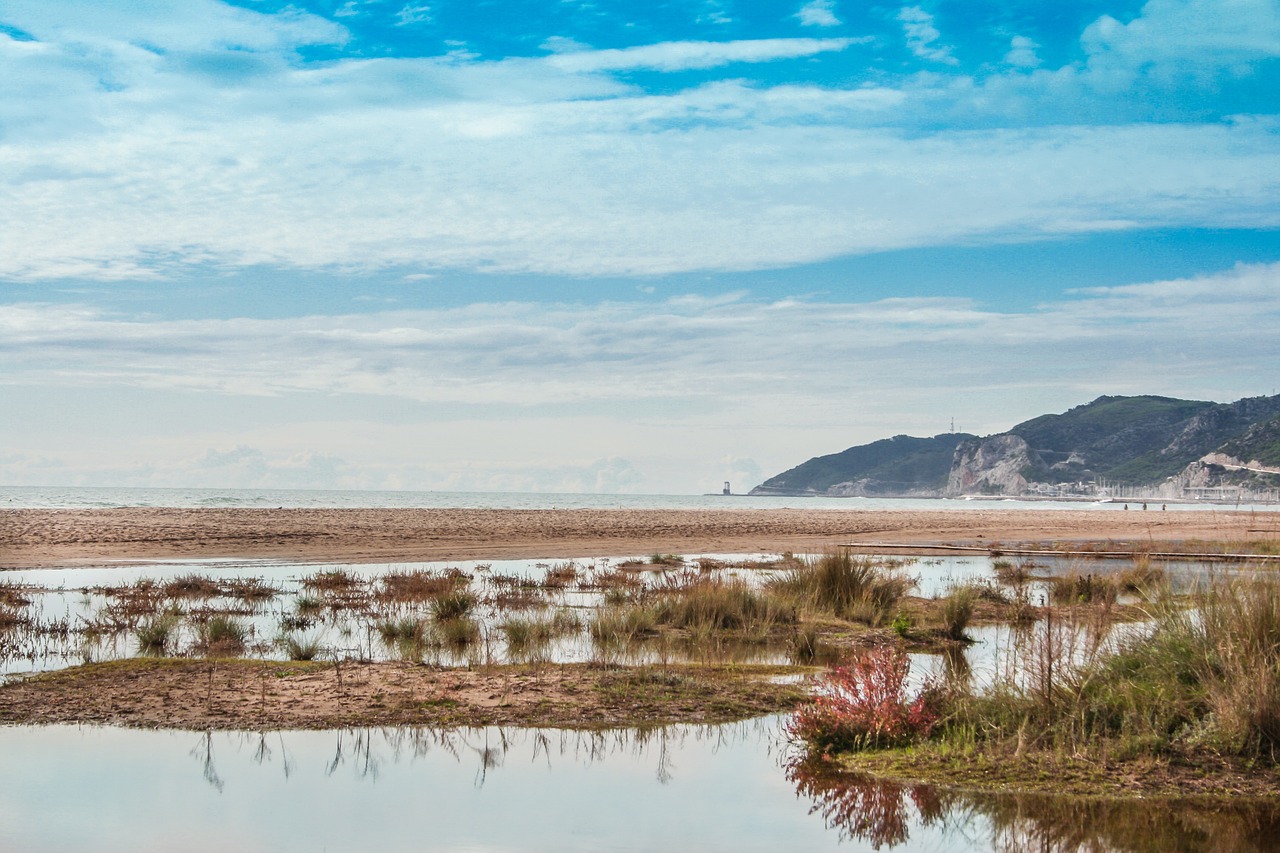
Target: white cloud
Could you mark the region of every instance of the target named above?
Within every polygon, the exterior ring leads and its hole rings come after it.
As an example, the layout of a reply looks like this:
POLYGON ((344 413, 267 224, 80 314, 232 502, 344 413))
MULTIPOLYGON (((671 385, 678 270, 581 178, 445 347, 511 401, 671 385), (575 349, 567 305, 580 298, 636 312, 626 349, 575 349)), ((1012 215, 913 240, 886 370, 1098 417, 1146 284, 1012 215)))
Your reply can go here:
POLYGON ((1086 29, 1081 40, 1094 67, 1125 68, 1135 71, 1150 63, 1165 67, 1181 65, 1186 71, 1194 71, 1197 66, 1210 65, 1228 68, 1238 63, 1280 57, 1280 6, 1271 0, 1150 0, 1143 7, 1141 14, 1126 24, 1104 14, 1086 29))
POLYGON ((722 42, 696 41, 669 42, 628 48, 562 53, 546 58, 545 63, 550 67, 573 73, 643 69, 674 71, 710 68, 736 62, 755 63, 810 56, 820 53, 843 50, 855 41, 847 38, 821 39, 792 38, 788 39, 765 39, 722 42))
POLYGON ((902 7, 897 17, 902 24, 908 47, 916 56, 935 62, 947 64, 958 64, 958 60, 952 55, 950 46, 936 44, 942 33, 935 27, 933 15, 918 6, 902 7))
POLYGON ((1019 68, 1036 68, 1042 63, 1036 52, 1040 45, 1025 36, 1016 35, 1011 38, 1010 49, 1005 55, 1004 60, 1007 64, 1019 68))
POLYGON ((411 3, 403 6, 396 14, 396 26, 406 26, 424 23, 430 23, 433 19, 432 7, 426 4, 415 4, 411 3))
POLYGON ((833 27, 842 23, 835 13, 835 0, 812 0, 800 8, 795 15, 803 26, 833 27))
MULTIPOLYGON (((1029 40, 1011 40, 1009 73, 984 79, 924 73, 889 85, 842 88, 723 79, 655 96, 627 83, 620 72, 641 69, 675 71, 812 56, 846 49, 859 39, 802 39, 668 43, 487 62, 464 56, 298 64, 298 47, 344 40, 347 32, 331 22, 293 10, 269 16, 205 0, 146 4, 107 21, 95 2, 75 0, 72 16, 36 0, 14 0, 0 17, 35 34, 37 42, 0 36, 0 78, 11 82, 13 96, 0 99, 0 176, 0 279, 161 279, 181 264, 349 269, 404 265, 423 275, 445 268, 581 275, 620 275, 765 268, 898 248, 1139 227, 1272 227, 1280 223, 1274 117, 1220 123, 1128 123, 1119 98, 1097 81, 1119 80, 1104 63, 1164 50, 1148 32, 1184 32, 1187 4, 1153 3, 1130 25, 1096 26, 1090 66, 1026 70, 1035 53, 1029 40), (952 120, 967 129, 938 130, 952 120)), ((918 47, 947 57, 928 13, 909 6, 900 13, 918 47)), ((1242 1, 1239 17, 1258 30, 1249 57, 1268 51, 1268 10, 1242 1)), ((1229 27, 1206 43, 1231 42, 1229 27)))

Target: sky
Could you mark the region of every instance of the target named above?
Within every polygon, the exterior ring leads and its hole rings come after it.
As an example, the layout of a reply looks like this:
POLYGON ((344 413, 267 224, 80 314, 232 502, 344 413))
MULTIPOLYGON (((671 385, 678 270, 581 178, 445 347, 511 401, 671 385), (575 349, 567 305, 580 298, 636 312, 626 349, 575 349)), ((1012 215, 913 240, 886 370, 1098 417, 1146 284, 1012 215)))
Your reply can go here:
POLYGON ((1280 5, 1272 0, 943 0, 903 5, 831 0, 293 0, 0 0, 0 485, 697 493, 750 487, 811 457, 897 434, 990 433, 1112 393, 1225 401, 1280 391, 1280 5))

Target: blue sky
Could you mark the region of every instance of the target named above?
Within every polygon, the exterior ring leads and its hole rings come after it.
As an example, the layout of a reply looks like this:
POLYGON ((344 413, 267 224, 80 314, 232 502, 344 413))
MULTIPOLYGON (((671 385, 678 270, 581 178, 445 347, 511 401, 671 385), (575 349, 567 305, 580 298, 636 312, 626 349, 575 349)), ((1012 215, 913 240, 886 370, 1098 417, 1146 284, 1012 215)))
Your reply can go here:
POLYGON ((223 2, 208 0, 2 0, 0 17, 0 396, 0 483, 701 492, 728 478, 745 487, 811 456, 898 433, 991 432, 1107 394, 1146 393, 1219 400, 1276 392, 1280 351, 1280 7, 1269 0, 1038 3, 668 2, 223 2))

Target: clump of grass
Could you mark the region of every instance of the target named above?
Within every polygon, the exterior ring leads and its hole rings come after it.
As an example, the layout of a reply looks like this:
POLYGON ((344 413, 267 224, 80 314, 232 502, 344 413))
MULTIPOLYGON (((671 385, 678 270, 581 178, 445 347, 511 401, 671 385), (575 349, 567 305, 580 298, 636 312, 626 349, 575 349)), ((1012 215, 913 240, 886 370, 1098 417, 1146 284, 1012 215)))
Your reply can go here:
POLYGON ((403 641, 420 641, 424 638, 428 626, 424 619, 412 616, 404 616, 396 619, 387 619, 379 622, 376 627, 379 634, 384 643, 390 646, 403 641))
POLYGON ((480 637, 480 626, 474 619, 463 617, 456 617, 443 620, 437 622, 435 627, 436 635, 441 643, 452 648, 464 648, 476 642, 480 637))
POLYGON ((942 630, 944 635, 951 640, 959 641, 968 639, 965 632, 973 615, 975 607, 981 596, 980 588, 972 584, 962 584, 952 588, 943 601, 942 614, 942 630))
POLYGON ((811 624, 798 626, 793 633, 791 639, 791 659, 798 664, 808 664, 814 662, 819 657, 819 633, 816 626, 811 624))
POLYGON ((683 556, 675 554, 665 553, 655 553, 648 558, 649 565, 669 567, 678 567, 683 566, 685 562, 683 556))
POLYGON ((998 582, 1010 586, 1019 586, 1024 584, 1031 578, 1030 563, 1017 563, 1005 558, 999 558, 992 561, 993 571, 998 582))
POLYGON ((656 633, 657 620, 652 607, 642 605, 606 606, 598 610, 588 625, 589 634, 598 644, 606 646, 625 646, 656 633))
POLYGON ((238 578, 226 580, 221 584, 223 594, 247 603, 265 601, 280 594, 281 590, 270 585, 262 578, 252 577, 250 578, 238 578))
POLYGON ((781 603, 776 596, 766 591, 754 589, 742 580, 724 580, 699 578, 693 582, 656 596, 653 607, 655 619, 659 624, 694 630, 749 632, 762 635, 776 625, 794 623, 796 619, 795 611, 781 603))
POLYGON ((301 584, 304 588, 321 592, 343 592, 359 588, 364 585, 364 581, 351 572, 344 569, 332 569, 318 572, 302 579, 301 584))
POLYGON ((468 590, 456 589, 452 591, 436 597, 430 602, 430 609, 433 616, 438 622, 467 618, 475 607, 478 600, 476 596, 468 590))
POLYGON ((5 581, 0 583, 0 605, 15 609, 29 606, 32 600, 26 595, 23 587, 16 583, 5 581))
POLYGON ((571 562, 566 562, 547 567, 542 585, 550 589, 563 589, 578 579, 579 571, 577 565, 571 562))
POLYGON ((471 577, 458 569, 454 568, 439 572, 420 570, 391 572, 383 576, 379 582, 381 598, 390 601, 428 601, 455 591, 469 584, 471 577))
POLYGON ((199 648, 208 657, 222 657, 240 654, 245 650, 245 642, 250 632, 245 624, 235 618, 224 615, 212 615, 205 621, 199 624, 197 630, 199 648))
POLYGON ((1165 573, 1163 568, 1153 563, 1148 555, 1141 555, 1136 558, 1131 566, 1117 573, 1114 579, 1119 591, 1129 593, 1138 593, 1151 592, 1164 581, 1165 573))
POLYGON ((1074 569, 1063 576, 1051 579, 1050 598, 1054 603, 1067 605, 1082 604, 1113 604, 1118 596, 1119 586, 1114 578, 1099 574, 1083 574, 1074 569))
POLYGON ((311 661, 320 656, 324 648, 318 636, 306 637, 294 633, 290 633, 279 638, 277 643, 291 661, 311 661))
POLYGON ((162 656, 170 651, 180 621, 177 613, 171 611, 149 617, 143 620, 133 632, 140 654, 162 656))
POLYGON ((170 598, 208 599, 216 597, 221 594, 221 587, 216 581, 209 577, 197 574, 189 574, 174 579, 165 583, 162 588, 163 595, 170 598))
POLYGON ((314 595, 306 594, 297 596, 294 603, 296 611, 300 614, 307 614, 314 615, 323 609, 324 603, 322 599, 314 595))
POLYGON ((812 611, 830 613, 840 618, 862 622, 875 626, 882 625, 890 613, 894 612, 903 596, 914 585, 914 581, 897 568, 888 568, 869 558, 852 555, 846 551, 830 552, 789 571, 771 585, 772 589, 799 602, 801 606, 812 611))

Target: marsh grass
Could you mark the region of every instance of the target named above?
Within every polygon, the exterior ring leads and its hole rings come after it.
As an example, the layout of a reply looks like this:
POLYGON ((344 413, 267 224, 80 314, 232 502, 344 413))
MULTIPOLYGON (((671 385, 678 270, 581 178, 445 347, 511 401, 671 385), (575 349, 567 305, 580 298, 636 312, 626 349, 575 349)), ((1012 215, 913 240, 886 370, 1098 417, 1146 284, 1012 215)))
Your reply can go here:
POLYGON ((434 619, 438 622, 463 619, 469 616, 478 603, 478 597, 467 589, 456 589, 435 597, 430 601, 429 608, 434 619))
POLYGON ((886 566, 869 558, 853 555, 845 550, 827 553, 789 570, 768 585, 769 590, 790 599, 804 611, 832 614, 839 618, 880 627, 898 608, 898 603, 916 583, 897 566, 886 566))
POLYGON ((160 656, 168 654, 175 639, 180 622, 180 615, 176 612, 171 611, 145 618, 133 632, 140 654, 160 656))
POLYGON ((379 596, 383 601, 394 602, 425 602, 454 592, 469 585, 471 580, 470 576, 458 569, 454 568, 441 571, 416 570, 389 572, 378 580, 379 596))
POLYGON ((942 632, 949 639, 956 641, 968 640, 966 630, 974 614, 975 607, 982 596, 982 587, 975 584, 963 584, 952 587, 942 602, 942 632))
POLYGON ((460 616, 437 621, 435 625, 434 636, 444 646, 455 649, 465 648, 477 642, 481 637, 481 631, 480 624, 475 620, 464 616, 460 616))
POLYGON ((1053 603, 1061 605, 1094 604, 1113 604, 1118 597, 1121 587, 1116 577, 1099 573, 1083 573, 1077 569, 1072 569, 1063 576, 1053 578, 1050 583, 1050 598, 1053 603))
POLYGON ((577 580, 579 573, 578 566, 570 561, 549 566, 545 571, 542 586, 551 589, 564 589, 577 580))
POLYGON ((17 610, 30 605, 31 601, 24 588, 19 584, 7 581, 0 581, 0 606, 17 610))
POLYGON ((661 590, 654 596, 653 609, 656 622, 661 625, 682 629, 735 632, 763 640, 775 626, 794 624, 797 620, 795 609, 767 590, 755 589, 742 580, 704 578, 694 574, 693 580, 670 589, 661 590))
POLYGON ((645 638, 655 636, 657 632, 658 622, 654 609, 650 606, 638 604, 628 605, 606 605, 597 610, 594 616, 588 623, 589 634, 597 644, 607 648, 625 647, 645 638))
POLYGON ((389 647, 403 641, 421 641, 426 635, 428 628, 428 623, 422 618, 411 616, 403 616, 395 619, 387 619, 377 623, 376 628, 383 642, 389 647))
POLYGON ((1034 566, 1027 562, 1015 562, 1006 558, 999 558, 992 561, 993 571, 998 582, 1009 586, 1020 586, 1028 582, 1032 576, 1031 570, 1034 566))
POLYGON ((165 597, 175 599, 188 599, 205 600, 217 597, 222 594, 222 588, 218 582, 207 576, 195 574, 188 574, 166 582, 161 588, 161 594, 165 597))
POLYGON ((249 627, 234 617, 216 614, 197 624, 196 629, 198 650, 207 657, 226 657, 242 654, 245 650, 245 645, 250 633, 249 627))
POLYGON ((288 659, 292 661, 311 661, 320 657, 325 649, 319 636, 306 637, 292 632, 278 638, 277 643, 288 659))
POLYGON ((1006 673, 981 692, 952 691, 938 737, 955 748, 970 749, 981 743, 1002 743, 1017 756, 1028 750, 1046 750, 1063 755, 1091 755, 1124 759, 1185 754, 1200 750, 1276 764, 1280 759, 1280 579, 1267 575, 1253 578, 1212 578, 1185 601, 1163 593, 1150 604, 1150 624, 1131 627, 1113 641, 1101 641, 1106 626, 1074 623, 1063 613, 1032 631, 1030 666, 1023 678, 1006 673))
POLYGON ((236 578, 224 580, 221 584, 222 595, 247 603, 256 602, 264 602, 282 594, 282 590, 267 583, 263 578, 252 577, 250 578, 236 578))

